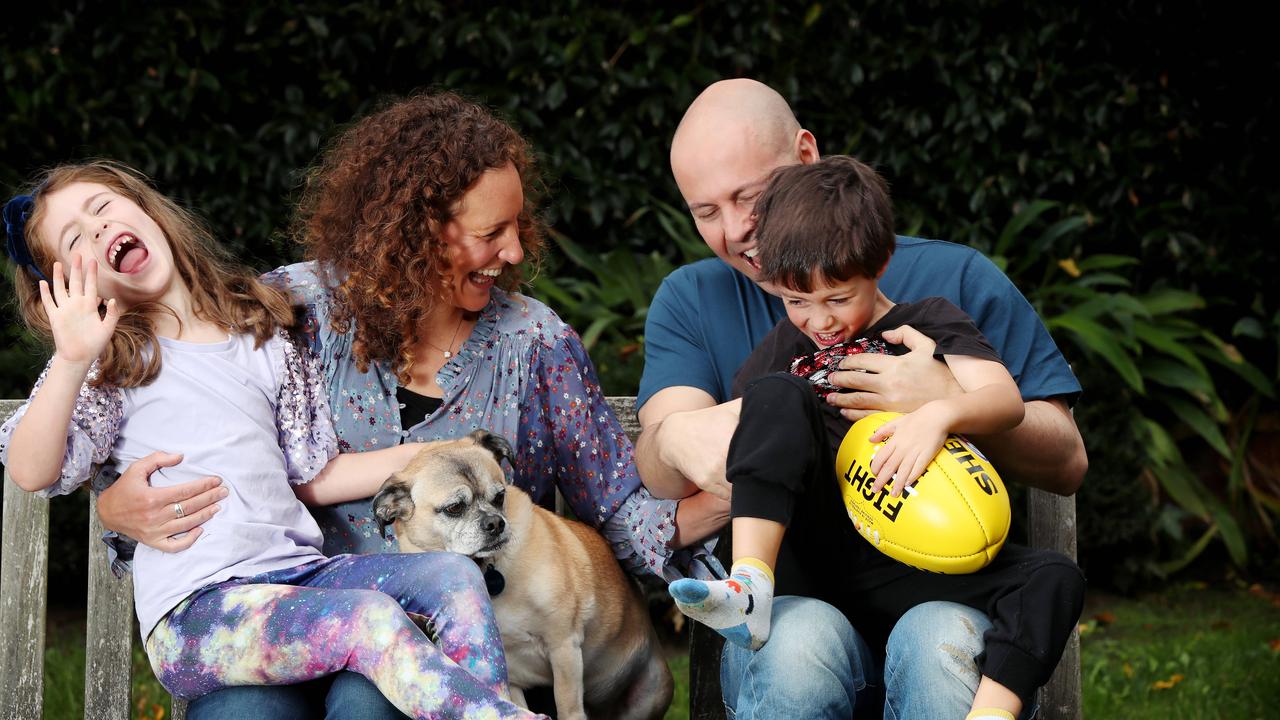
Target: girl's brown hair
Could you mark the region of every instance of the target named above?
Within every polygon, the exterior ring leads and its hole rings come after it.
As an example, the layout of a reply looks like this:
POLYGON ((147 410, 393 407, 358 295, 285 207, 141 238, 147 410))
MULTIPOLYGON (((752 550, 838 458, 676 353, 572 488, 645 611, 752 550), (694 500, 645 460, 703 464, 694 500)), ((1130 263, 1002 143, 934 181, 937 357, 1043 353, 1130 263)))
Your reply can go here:
MULTIPOLYGON (((327 285, 334 288, 333 330, 345 334, 355 325, 353 356, 362 373, 373 360, 391 363, 401 382, 408 383, 422 322, 444 298, 449 269, 442 232, 464 194, 485 172, 513 164, 521 179, 525 203, 518 217, 519 239, 529 263, 536 269, 542 253, 545 228, 535 209, 538 178, 529 144, 512 127, 481 106, 450 92, 410 96, 362 119, 336 137, 308 175, 293 227, 295 239, 306 247, 308 258, 316 261, 327 285)), ((518 268, 507 268, 497 282, 501 288, 513 290, 521 280, 518 268)))
MULTIPOLYGON (((194 313, 233 332, 253 334, 259 346, 280 327, 290 327, 294 320, 288 296, 262 283, 254 272, 236 263, 196 216, 152 188, 143 174, 120 163, 98 160, 58 166, 43 174, 36 186, 34 208, 26 225, 28 245, 36 264, 47 277, 52 277, 53 254, 48 243, 35 236, 33 228, 38 227, 46 208, 42 199, 75 182, 97 183, 134 202, 160 227, 170 245, 179 279, 190 289, 194 313)), ((153 314, 173 311, 156 303, 145 303, 128 309, 119 320, 114 334, 99 360, 99 374, 89 382, 124 387, 142 386, 154 379, 161 367, 161 354, 144 351, 155 344, 156 335, 151 321, 153 314)), ((37 276, 26 268, 19 268, 14 275, 19 311, 25 323, 40 336, 51 340, 52 332, 40 298, 37 276)))

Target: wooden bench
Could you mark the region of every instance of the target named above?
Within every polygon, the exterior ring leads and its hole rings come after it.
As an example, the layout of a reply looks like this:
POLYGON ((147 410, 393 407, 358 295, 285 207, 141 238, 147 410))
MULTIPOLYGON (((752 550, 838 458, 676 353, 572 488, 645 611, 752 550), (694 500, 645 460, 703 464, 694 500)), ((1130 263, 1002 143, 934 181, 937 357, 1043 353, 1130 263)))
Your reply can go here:
MULTIPOLYGON (((0 718, 22 720, 41 717, 42 704, 48 550, 48 501, 17 488, 5 475, 4 488, 3 533, 0 551, 0 718)), ((89 549, 88 610, 86 632, 85 718, 127 720, 131 717, 130 682, 131 652, 134 636, 133 623, 123 619, 133 618, 131 582, 117 580, 108 568, 101 527, 91 498, 87 538, 89 549)), ((718 675, 720 636, 694 623, 690 649, 690 717, 696 720, 723 720, 718 675)), ((1075 500, 1032 489, 1028 501, 1031 545, 1058 550, 1074 558, 1076 530, 1075 500)), ((1074 632, 1058 669, 1042 692, 1040 717, 1052 720, 1077 720, 1081 717, 1079 634, 1074 632)), ((613 397, 608 400, 629 434, 635 439, 639 431, 632 397, 613 397)), ((0 400, 0 423, 21 404, 15 400, 0 400)), ((170 718, 181 720, 185 718, 185 703, 175 700, 170 718)))

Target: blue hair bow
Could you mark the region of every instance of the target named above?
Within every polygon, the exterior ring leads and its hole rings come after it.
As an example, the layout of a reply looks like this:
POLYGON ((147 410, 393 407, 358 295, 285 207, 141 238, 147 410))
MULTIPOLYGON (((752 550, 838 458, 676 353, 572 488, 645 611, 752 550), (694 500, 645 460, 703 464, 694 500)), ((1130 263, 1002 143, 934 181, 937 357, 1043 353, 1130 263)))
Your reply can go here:
POLYGON ((17 195, 7 202, 3 209, 3 219, 6 235, 6 253, 18 266, 27 268, 39 278, 48 282, 48 278, 41 272, 35 263, 25 237, 25 227, 34 206, 34 198, 29 195, 17 195))

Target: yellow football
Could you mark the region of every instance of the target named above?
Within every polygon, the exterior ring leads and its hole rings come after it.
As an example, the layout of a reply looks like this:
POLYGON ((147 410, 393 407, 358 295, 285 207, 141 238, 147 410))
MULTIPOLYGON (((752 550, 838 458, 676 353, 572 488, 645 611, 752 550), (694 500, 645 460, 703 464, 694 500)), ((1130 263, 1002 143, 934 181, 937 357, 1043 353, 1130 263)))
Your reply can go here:
POLYGON ((1010 506, 1007 493, 993 466, 972 444, 958 435, 951 435, 918 480, 896 499, 889 495, 889 482, 877 494, 870 491, 875 478, 870 469, 872 456, 884 443, 869 443, 869 436, 900 413, 878 412, 855 423, 843 440, 837 454, 836 471, 847 511, 858 533, 887 556, 922 570, 950 574, 972 573, 988 564, 1002 547, 1010 526, 1010 506))

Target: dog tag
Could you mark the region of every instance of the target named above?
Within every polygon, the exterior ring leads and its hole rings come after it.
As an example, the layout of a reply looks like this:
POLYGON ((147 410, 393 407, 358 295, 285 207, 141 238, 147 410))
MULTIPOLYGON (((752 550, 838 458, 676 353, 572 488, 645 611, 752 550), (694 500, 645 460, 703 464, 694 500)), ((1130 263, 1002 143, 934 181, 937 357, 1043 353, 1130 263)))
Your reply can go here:
POLYGON ((505 579, 501 572, 491 565, 484 571, 484 578, 488 592, 493 597, 497 596, 505 589, 505 579))

